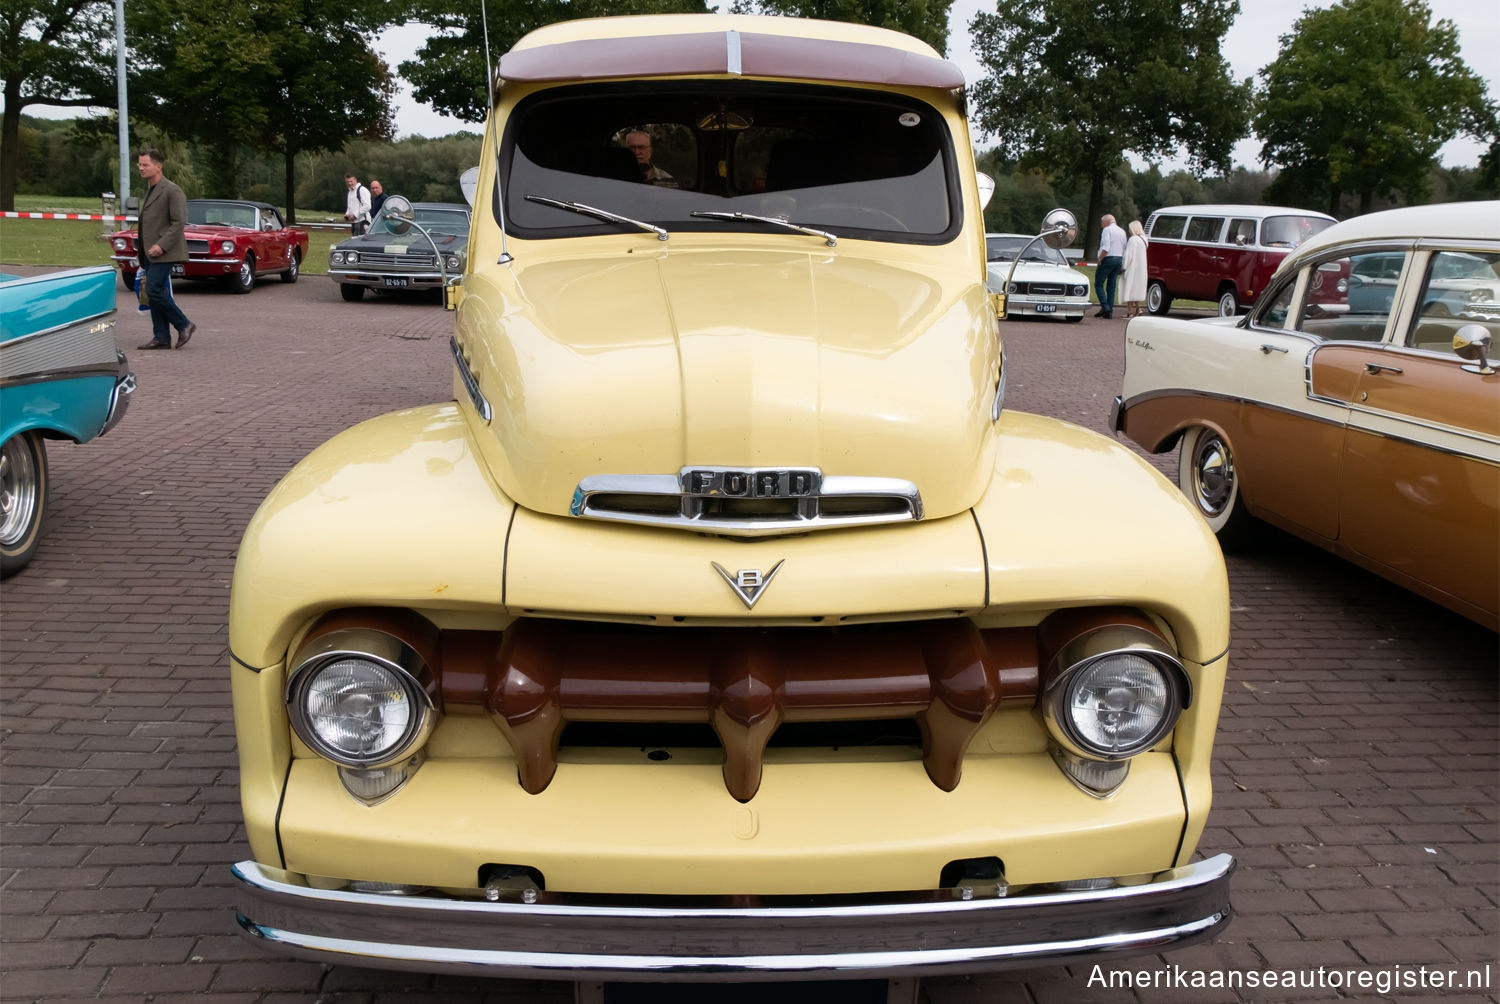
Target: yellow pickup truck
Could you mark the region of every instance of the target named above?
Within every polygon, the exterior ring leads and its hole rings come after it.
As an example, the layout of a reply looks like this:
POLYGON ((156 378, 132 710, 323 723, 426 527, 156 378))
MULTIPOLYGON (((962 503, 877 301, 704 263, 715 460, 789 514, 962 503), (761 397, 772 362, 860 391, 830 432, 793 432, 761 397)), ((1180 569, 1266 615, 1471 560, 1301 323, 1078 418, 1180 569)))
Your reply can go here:
POLYGON ((244 816, 254 859, 234 865, 240 930, 278 953, 353 965, 565 979, 808 979, 972 971, 1161 949, 1210 936, 1229 921, 1230 857, 1194 858, 1210 805, 1210 758, 1228 659, 1226 570, 1212 532, 1183 497, 1125 447, 1066 423, 1004 408, 1006 363, 986 274, 984 223, 960 72, 926 45, 885 29, 788 18, 687 14, 576 21, 534 31, 499 61, 463 276, 446 287, 455 315, 453 401, 366 421, 317 449, 274 489, 247 528, 234 577, 229 637, 244 816))

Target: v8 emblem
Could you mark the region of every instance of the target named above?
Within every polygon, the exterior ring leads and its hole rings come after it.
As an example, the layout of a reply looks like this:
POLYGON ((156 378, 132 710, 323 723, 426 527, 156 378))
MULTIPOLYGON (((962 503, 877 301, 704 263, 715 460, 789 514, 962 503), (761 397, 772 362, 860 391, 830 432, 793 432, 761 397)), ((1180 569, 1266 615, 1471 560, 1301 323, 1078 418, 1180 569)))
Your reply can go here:
POLYGON ((763 573, 757 569, 742 569, 732 574, 716 562, 711 562, 712 567, 720 574, 746 606, 750 610, 784 563, 783 559, 775 564, 768 572, 763 573))

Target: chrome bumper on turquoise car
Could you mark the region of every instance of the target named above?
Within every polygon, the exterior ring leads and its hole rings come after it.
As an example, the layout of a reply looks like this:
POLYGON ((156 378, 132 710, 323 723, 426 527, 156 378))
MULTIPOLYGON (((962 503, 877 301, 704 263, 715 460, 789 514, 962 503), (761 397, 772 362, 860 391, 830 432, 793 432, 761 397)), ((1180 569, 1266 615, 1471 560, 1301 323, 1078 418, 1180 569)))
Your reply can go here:
POLYGON ((754 907, 716 908, 579 904, 570 896, 543 893, 535 904, 319 890, 282 881, 252 861, 235 865, 238 926, 244 936, 275 952, 327 963, 522 978, 637 980, 828 979, 971 972, 1156 951, 1208 938, 1229 923, 1232 857, 1220 855, 1152 876, 1142 884, 1087 891, 1051 891, 999 897, 807 907, 754 907))

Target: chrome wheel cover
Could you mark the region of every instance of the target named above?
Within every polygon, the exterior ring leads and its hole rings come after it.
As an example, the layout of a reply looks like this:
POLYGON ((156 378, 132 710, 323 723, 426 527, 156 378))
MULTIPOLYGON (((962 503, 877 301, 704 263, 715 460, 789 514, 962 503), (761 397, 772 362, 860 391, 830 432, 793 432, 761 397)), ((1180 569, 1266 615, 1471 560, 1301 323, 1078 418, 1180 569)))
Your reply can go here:
POLYGON ((35 457, 21 436, 13 436, 0 447, 0 544, 10 548, 23 540, 32 524, 39 503, 40 481, 35 457))
POLYGON ((253 285, 254 279, 254 273, 251 261, 248 257, 242 261, 237 280, 241 288, 248 289, 253 285))
POLYGON ((1232 456, 1227 445, 1218 434, 1205 430, 1199 437, 1195 445, 1191 462, 1193 497, 1200 510, 1209 517, 1222 516, 1232 503, 1235 493, 1235 475, 1232 456))

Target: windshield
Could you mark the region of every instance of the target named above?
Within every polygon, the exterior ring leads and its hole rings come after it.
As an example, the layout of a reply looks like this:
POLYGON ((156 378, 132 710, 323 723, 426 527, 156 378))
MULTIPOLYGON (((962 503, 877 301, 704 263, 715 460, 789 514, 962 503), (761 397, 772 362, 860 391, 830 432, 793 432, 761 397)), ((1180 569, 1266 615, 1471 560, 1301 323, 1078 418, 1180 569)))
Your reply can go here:
POLYGON ((191 225, 210 225, 234 227, 244 229, 256 229, 257 212, 255 207, 240 203, 201 201, 191 199, 187 204, 187 223, 191 225))
POLYGON ((1005 235, 1003 236, 987 236, 986 241, 987 251, 986 256, 988 261, 1013 261, 1018 253, 1029 241, 1032 245, 1026 249, 1021 261, 1067 266, 1068 262, 1061 251, 1050 247, 1042 241, 1020 235, 1005 235))
POLYGON ((787 232, 786 228, 747 217, 770 217, 842 236, 927 243, 949 240, 959 229, 957 186, 950 141, 942 117, 932 107, 904 97, 844 88, 699 81, 557 88, 521 102, 507 127, 506 223, 519 236, 567 236, 630 231, 645 222, 673 233, 687 231, 787 232), (622 217, 636 226, 557 206, 557 202, 586 206, 622 217))
MULTIPOLYGON (((414 221, 427 232, 461 236, 466 236, 470 228, 469 214, 464 209, 457 207, 451 209, 439 207, 417 205, 412 208, 414 221)), ((381 229, 386 218, 386 209, 384 205, 371 222, 371 231, 381 229)))
POLYGON ((1333 224, 1334 220, 1311 216, 1273 216, 1264 220, 1262 224, 1262 244, 1268 246, 1296 247, 1333 224))

